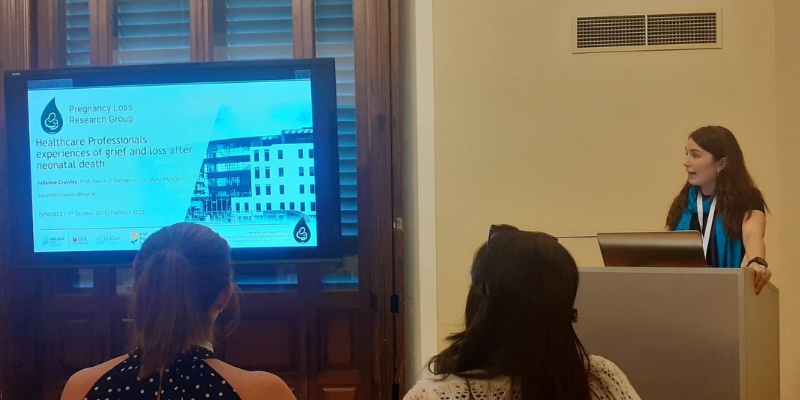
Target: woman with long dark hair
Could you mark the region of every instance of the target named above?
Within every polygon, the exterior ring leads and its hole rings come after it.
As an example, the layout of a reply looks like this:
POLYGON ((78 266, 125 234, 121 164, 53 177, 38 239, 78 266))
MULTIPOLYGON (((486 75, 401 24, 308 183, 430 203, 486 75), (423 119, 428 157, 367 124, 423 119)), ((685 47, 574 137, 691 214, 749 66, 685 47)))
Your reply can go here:
POLYGON ((753 181, 745 165, 743 154, 738 142, 730 130, 720 126, 707 126, 698 129, 690 134, 685 148, 686 156, 684 164, 687 174, 687 181, 674 199, 667 215, 666 224, 668 230, 696 230, 701 232, 708 265, 714 267, 739 268, 746 256, 748 266, 753 269, 755 276, 755 289, 758 294, 773 275, 767 267, 765 241, 766 217, 765 212, 767 208, 762 194, 753 181))
POLYGON ((489 239, 476 253, 471 270, 472 281, 467 297, 465 313, 465 329, 448 337, 449 346, 430 361, 429 368, 437 377, 419 381, 405 396, 405 400, 463 399, 512 400, 635 400, 640 399, 623 373, 611 362, 601 357, 587 354, 573 328, 578 313, 573 307, 579 280, 577 267, 571 255, 551 236, 544 233, 520 231, 508 225, 492 226, 489 239))
POLYGON ((156 399, 160 400, 185 399, 254 400, 258 399, 296 400, 290 390, 280 378, 265 372, 252 372, 239 369, 216 359, 213 352, 214 330, 215 320, 233 297, 234 288, 228 242, 206 226, 189 223, 179 223, 156 231, 144 242, 133 263, 134 280, 130 305, 135 349, 128 354, 78 372, 69 379, 62 395, 62 400, 85 399, 156 399))

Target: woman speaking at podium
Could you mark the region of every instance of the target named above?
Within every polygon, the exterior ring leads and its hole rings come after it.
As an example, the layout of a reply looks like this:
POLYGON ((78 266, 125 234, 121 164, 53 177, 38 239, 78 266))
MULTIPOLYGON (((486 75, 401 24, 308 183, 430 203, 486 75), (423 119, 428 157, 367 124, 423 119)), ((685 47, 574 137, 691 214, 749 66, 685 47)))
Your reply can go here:
POLYGON ((736 268, 741 266, 743 258, 747 257, 747 265, 755 271, 755 290, 758 294, 768 282, 771 276, 765 256, 766 248, 764 240, 766 224, 766 206, 761 192, 756 186, 746 168, 742 151, 734 135, 726 128, 719 126, 707 126, 698 129, 690 134, 685 149, 686 158, 683 164, 688 175, 687 181, 672 203, 667 216, 667 228, 671 230, 696 230, 701 232, 707 263, 711 267, 736 268))

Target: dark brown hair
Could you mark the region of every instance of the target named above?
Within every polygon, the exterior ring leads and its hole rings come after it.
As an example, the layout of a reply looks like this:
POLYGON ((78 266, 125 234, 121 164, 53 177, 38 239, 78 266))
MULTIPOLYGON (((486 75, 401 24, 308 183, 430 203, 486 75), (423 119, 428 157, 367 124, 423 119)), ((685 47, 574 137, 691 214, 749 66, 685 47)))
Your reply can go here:
POLYGON ((134 326, 133 344, 141 350, 141 362, 139 377, 145 377, 169 365, 181 351, 190 351, 194 345, 213 340, 213 328, 209 310, 222 291, 232 284, 232 271, 229 246, 226 240, 207 227, 190 223, 179 223, 161 229, 149 236, 143 244, 133 263, 134 280, 130 308, 134 326))
POLYGON ((522 400, 543 399, 588 400, 590 396, 588 380, 588 356, 573 328, 573 307, 579 280, 578 270, 572 256, 553 237, 543 233, 519 231, 499 233, 477 251, 472 267, 472 282, 467 298, 465 313, 465 329, 448 337, 449 347, 431 359, 428 367, 435 374, 453 374, 466 379, 490 379, 503 376, 511 377, 515 386, 520 385, 522 400))
MULTIPOLYGON (((743 154, 737 140, 730 130, 720 126, 708 126, 697 129, 688 136, 703 149, 711 154, 716 162, 725 157, 726 165, 717 178, 714 194, 717 199, 717 205, 719 212, 723 217, 723 226, 732 238, 742 239, 742 223, 756 205, 762 204, 766 207, 761 191, 757 188, 746 167, 743 154)), ((687 209, 688 193, 691 186, 687 181, 679 193, 674 199, 667 216, 666 225, 671 230, 675 230, 681 218, 682 212, 687 209)))

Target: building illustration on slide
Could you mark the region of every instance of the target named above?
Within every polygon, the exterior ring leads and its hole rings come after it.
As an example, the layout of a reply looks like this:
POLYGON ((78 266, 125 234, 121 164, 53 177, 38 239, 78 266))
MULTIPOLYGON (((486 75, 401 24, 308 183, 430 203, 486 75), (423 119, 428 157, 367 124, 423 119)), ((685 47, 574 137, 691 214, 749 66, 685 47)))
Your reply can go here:
POLYGON ((226 139, 210 141, 195 186, 191 203, 187 210, 185 221, 214 223, 289 223, 305 217, 316 218, 316 194, 313 139, 313 128, 282 129, 278 135, 226 139))

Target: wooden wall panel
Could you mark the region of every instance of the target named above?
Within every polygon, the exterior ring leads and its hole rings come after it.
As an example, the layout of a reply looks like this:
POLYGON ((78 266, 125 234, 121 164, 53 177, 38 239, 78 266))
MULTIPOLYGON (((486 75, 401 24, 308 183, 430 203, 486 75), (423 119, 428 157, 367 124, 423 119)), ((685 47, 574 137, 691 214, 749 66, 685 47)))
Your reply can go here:
POLYGON ((321 343, 321 347, 319 371, 354 370, 358 370, 358 361, 359 347, 357 342, 358 326, 358 309, 350 309, 346 310, 321 310, 319 320, 319 339, 321 343))
POLYGON ((127 353, 131 349, 132 337, 132 319, 129 319, 126 313, 120 313, 118 312, 113 314, 111 330, 111 357, 115 357, 119 355, 127 353))
POLYGON ((65 371, 77 371, 88 366, 95 364, 100 357, 96 352, 96 347, 92 340, 94 335, 94 319, 92 314, 69 314, 63 316, 59 324, 60 326, 58 340, 58 344, 55 349, 58 353, 56 356, 59 361, 59 368, 65 371))
POLYGON ((299 357, 300 350, 299 329, 300 324, 296 313, 281 315, 250 316, 243 318, 236 330, 224 339, 224 357, 227 362, 245 369, 258 369, 273 372, 299 372, 301 365, 299 357))
POLYGON ((357 388, 355 387, 344 387, 340 388, 323 388, 322 390, 321 399, 326 400, 356 400, 357 388))
POLYGON ((32 398, 29 393, 42 393, 42 352, 43 336, 40 311, 41 297, 41 271, 31 271, 7 270, 7 277, 12 284, 9 302, 4 306, 7 307, 3 329, 6 333, 7 342, 0 343, 3 348, 3 357, 0 361, 2 365, 2 378, 4 398, 11 399, 21 399, 32 398))

